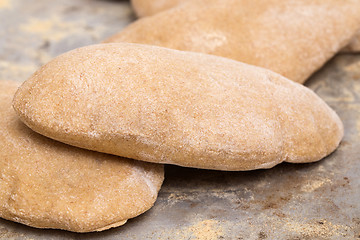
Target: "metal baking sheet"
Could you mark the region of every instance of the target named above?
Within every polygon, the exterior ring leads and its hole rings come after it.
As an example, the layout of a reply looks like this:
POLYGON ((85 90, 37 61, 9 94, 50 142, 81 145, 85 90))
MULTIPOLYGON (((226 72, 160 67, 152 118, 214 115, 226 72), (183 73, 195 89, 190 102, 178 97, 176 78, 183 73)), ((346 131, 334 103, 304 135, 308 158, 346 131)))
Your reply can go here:
MULTIPOLYGON (((57 230, 41 230, 0 219, 0 239, 166 239, 286 239, 290 240, 309 239, 360 239, 360 54, 342 54, 335 57, 313 76, 306 84, 328 103, 340 115, 345 127, 345 136, 338 150, 323 160, 312 164, 281 164, 269 170, 260 170, 245 172, 225 172, 191 169, 172 166, 166 166, 166 179, 154 207, 143 215, 131 220, 124 226, 98 233, 79 234, 57 230)), ((35 1, 21 0, 0 0, 0 80, 13 80, 22 82, 40 66, 59 54, 77 47, 97 43, 121 29, 135 19, 128 1, 92 0, 60 0, 56 1, 40 0, 35 1)))

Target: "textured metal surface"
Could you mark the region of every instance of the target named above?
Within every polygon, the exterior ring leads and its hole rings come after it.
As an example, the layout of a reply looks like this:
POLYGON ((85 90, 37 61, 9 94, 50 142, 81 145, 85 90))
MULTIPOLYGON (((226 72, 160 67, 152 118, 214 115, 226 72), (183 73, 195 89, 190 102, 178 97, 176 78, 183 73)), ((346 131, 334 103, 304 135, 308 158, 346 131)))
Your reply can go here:
MULTIPOLYGON (((130 221, 124 226, 99 233, 79 234, 55 230, 40 230, 0 219, 0 239, 175 239, 360 239, 360 55, 338 55, 306 83, 332 107, 337 111, 345 125, 345 136, 338 150, 327 158, 317 163, 296 165, 292 164, 282 164, 272 169, 246 172, 223 172, 189 169, 172 166, 166 166, 166 179, 155 206, 148 212, 130 221)), ((76 47, 98 42, 120 29, 134 19, 128 1, 74 0, 51 1, 0 0, 0 79, 24 80, 39 66, 58 54, 76 47)))

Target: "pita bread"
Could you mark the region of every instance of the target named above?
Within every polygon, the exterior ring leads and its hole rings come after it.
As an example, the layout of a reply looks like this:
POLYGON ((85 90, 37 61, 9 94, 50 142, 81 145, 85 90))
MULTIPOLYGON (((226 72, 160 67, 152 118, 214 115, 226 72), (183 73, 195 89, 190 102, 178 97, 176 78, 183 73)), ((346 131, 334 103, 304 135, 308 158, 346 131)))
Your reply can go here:
POLYGON ((22 85, 16 93, 13 105, 20 117, 29 127, 42 134, 66 143, 84 148, 150 162, 174 164, 189 167, 223 170, 248 170, 262 168, 269 168, 283 161, 298 163, 318 161, 336 149, 343 135, 343 126, 338 116, 315 94, 305 87, 268 70, 220 57, 198 53, 186 52, 146 45, 126 43, 94 45, 74 50, 56 58, 44 66, 22 85))
POLYGON ((53 228, 79 232, 100 231, 125 224, 128 218, 132 218, 146 211, 153 206, 163 180, 163 166, 123 158, 81 149, 66 145, 44 137, 32 131, 20 121, 11 106, 13 96, 19 84, 14 82, 0 81, 0 110, 1 114, 0 129, 0 217, 13 221, 39 228, 53 228))
MULTIPOLYGON (((133 7, 135 12, 138 17, 142 17, 151 16, 163 11, 173 8, 186 1, 191 1, 189 0, 154 0, 150 1, 146 0, 131 0, 132 7, 133 7)), ((342 49, 343 52, 360 52, 360 34, 359 34, 353 38, 349 45, 342 49)), ((207 4, 209 0, 205 0, 205 4, 207 4)), ((283 1, 285 0, 280 0, 283 1)))
POLYGON ((116 42, 127 42, 147 44, 182 50, 206 53, 229 58, 269 69, 297 82, 302 83, 349 42, 360 29, 360 5, 358 0, 339 1, 335 0, 290 0, 286 1, 272 0, 264 1, 256 0, 252 1, 246 0, 208 0, 206 4, 201 0, 185 1, 177 7, 160 13, 150 17, 143 18, 130 25, 121 32, 106 40, 105 43, 116 42))

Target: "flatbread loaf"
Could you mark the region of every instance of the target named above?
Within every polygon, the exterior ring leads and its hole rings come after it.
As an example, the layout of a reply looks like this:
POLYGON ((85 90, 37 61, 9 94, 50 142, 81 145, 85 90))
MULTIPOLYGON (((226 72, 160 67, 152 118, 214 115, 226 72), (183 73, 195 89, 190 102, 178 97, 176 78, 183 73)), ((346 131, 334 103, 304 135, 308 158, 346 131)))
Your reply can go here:
POLYGON ((39 228, 53 228, 79 232, 100 231, 125 224, 128 218, 132 218, 148 210, 154 203, 163 180, 163 166, 158 164, 152 164, 94 152, 69 146, 44 137, 34 132, 22 123, 11 106, 13 96, 19 84, 14 82, 0 81, 0 175, 0 217, 6 219, 39 228))
POLYGON ((146 45, 126 43, 95 45, 77 49, 59 56, 41 68, 20 87, 15 96, 13 105, 20 117, 29 127, 42 134, 66 143, 84 148, 150 162, 175 164, 190 167, 224 170, 248 170, 262 168, 269 168, 283 161, 298 163, 317 161, 332 152, 338 145, 343 135, 343 126, 338 116, 315 94, 305 87, 268 70, 220 57, 198 53, 186 52, 146 45))
POLYGON ((336 0, 289 0, 285 1, 273 0, 208 0, 206 4, 201 0, 185 1, 177 7, 159 13, 153 16, 140 19, 127 27, 121 32, 109 38, 104 42, 129 42, 153 45, 182 50, 200 52, 221 56, 269 69, 297 82, 302 83, 341 49, 346 46, 360 29, 360 7, 359 0, 340 1, 336 0))

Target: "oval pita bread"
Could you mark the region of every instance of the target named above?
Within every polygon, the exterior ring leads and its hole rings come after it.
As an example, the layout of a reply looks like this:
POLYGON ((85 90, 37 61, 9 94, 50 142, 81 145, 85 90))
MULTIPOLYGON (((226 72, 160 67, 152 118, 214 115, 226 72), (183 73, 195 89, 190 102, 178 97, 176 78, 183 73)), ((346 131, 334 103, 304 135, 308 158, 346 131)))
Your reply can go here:
POLYGON ((155 45, 179 50, 199 52, 230 58, 239 61, 269 69, 299 83, 303 83, 341 49, 346 46, 360 29, 360 5, 358 0, 339 1, 335 0, 269 0, 265 1, 253 0, 207 0, 205 4, 203 0, 192 0, 183 3, 176 7, 152 16, 140 19, 128 26, 124 30, 105 41, 106 43, 127 42, 155 45))
POLYGON ((343 135, 343 126, 337 115, 315 94, 305 87, 268 70, 219 57, 204 54, 180 51, 152 46, 127 43, 94 45, 78 49, 57 57, 38 71, 19 88, 14 99, 14 106, 20 117, 29 127, 42 134, 66 143, 84 148, 150 162, 175 164, 190 167, 224 170, 248 170, 260 168, 269 168, 281 162, 310 162, 319 160, 333 151, 338 145, 343 135))
POLYGON ((153 206, 164 177, 162 165, 147 163, 90 151, 69 146, 44 137, 34 132, 22 123, 11 106, 13 96, 19 84, 14 82, 6 81, 0 81, 0 143, 0 217, 38 228, 53 228, 79 232, 100 231, 125 224, 128 218, 132 218, 146 211, 153 206))

